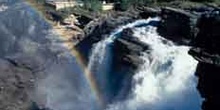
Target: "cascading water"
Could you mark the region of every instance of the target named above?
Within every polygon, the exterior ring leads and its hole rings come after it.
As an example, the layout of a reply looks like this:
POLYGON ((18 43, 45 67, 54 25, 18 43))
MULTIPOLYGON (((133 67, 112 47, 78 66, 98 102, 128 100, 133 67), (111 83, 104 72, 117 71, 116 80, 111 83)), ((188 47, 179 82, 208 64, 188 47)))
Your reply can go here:
MULTIPOLYGON (((38 73, 36 75, 43 74, 44 78, 37 80, 33 98, 39 105, 54 110, 103 110, 103 108, 100 109, 96 94, 102 92, 96 92, 96 87, 91 87, 96 85, 87 83, 93 83, 92 78, 84 77, 86 76, 82 68, 77 60, 82 60, 78 57, 73 57, 73 54, 66 49, 60 44, 57 43, 58 38, 49 32, 49 30, 42 18, 40 18, 36 12, 21 0, 3 0, 9 2, 6 6, 9 8, 3 7, 0 11, 0 29, 1 35, 0 39, 1 45, 0 52, 3 57, 12 56, 21 61, 27 61, 35 68, 39 66, 44 68, 38 73)), ((127 28, 131 28, 134 32, 133 36, 147 44, 152 48, 144 52, 140 57, 144 60, 144 64, 140 66, 133 78, 133 86, 132 91, 126 100, 117 102, 115 101, 109 105, 104 105, 105 108, 107 106, 106 110, 198 110, 200 107, 200 100, 195 88, 196 83, 193 75, 197 62, 192 59, 187 53, 189 47, 183 46, 178 46, 156 34, 155 27, 150 27, 150 22, 160 20, 157 18, 150 18, 146 20, 139 20, 121 27, 120 27, 110 34, 108 38, 102 40, 93 46, 88 67, 88 68, 95 77, 101 90, 108 91, 105 81, 107 80, 106 73, 110 69, 109 64, 111 61, 111 54, 113 54, 110 47, 114 43, 114 39, 120 36, 120 33, 127 28)))
MULTIPOLYGON (((111 61, 111 50, 110 46, 114 41, 115 37, 116 39, 122 31, 127 28, 131 28, 137 26, 144 25, 148 25, 150 22, 155 21, 159 21, 159 18, 150 18, 146 20, 138 20, 132 23, 130 23, 126 25, 120 27, 114 31, 106 38, 100 41, 93 46, 90 57, 89 58, 88 66, 87 66, 89 71, 90 70, 92 74, 94 74, 98 83, 99 83, 100 90, 108 91, 108 87, 105 81, 106 81, 106 73, 109 72, 111 61)), ((104 95, 103 97, 106 98, 105 95, 107 94, 101 94, 104 95)))
POLYGON ((165 39, 158 35, 156 31, 156 27, 150 26, 144 27, 137 27, 132 29, 134 33, 134 37, 138 38, 141 41, 148 45, 149 45, 150 49, 145 52, 143 52, 141 57, 144 61, 143 65, 139 67, 133 78, 133 87, 132 92, 127 100, 122 102, 118 102, 109 106, 108 110, 185 110, 189 109, 194 110, 200 110, 201 100, 196 89, 196 80, 194 77, 194 73, 197 65, 197 61, 192 58, 188 53, 189 47, 185 46, 180 46, 176 45, 172 42, 165 39))
POLYGON ((107 54, 106 53, 108 49, 106 49, 110 44, 114 42, 114 40, 118 35, 119 34, 125 29, 128 28, 130 28, 141 25, 148 25, 149 23, 149 22, 153 21, 157 21, 160 19, 158 18, 150 18, 146 20, 138 20, 132 23, 130 23, 124 26, 120 27, 110 34, 109 37, 102 40, 93 46, 93 48, 91 52, 90 59, 89 57, 88 69, 90 70, 95 69, 92 67, 98 67, 103 61, 107 54))

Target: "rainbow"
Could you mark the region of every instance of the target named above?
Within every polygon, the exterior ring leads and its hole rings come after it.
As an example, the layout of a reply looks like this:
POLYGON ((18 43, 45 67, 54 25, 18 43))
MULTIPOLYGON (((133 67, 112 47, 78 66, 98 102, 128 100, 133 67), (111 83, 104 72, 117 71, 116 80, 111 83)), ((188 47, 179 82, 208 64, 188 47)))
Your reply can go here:
MULTIPOLYGON (((81 54, 74 48, 73 44, 70 46, 66 46, 68 47, 64 46, 65 47, 66 47, 72 55, 76 58, 77 62, 81 68, 82 69, 83 69, 84 76, 86 79, 89 85, 93 95, 94 95, 98 103, 98 106, 102 109, 104 109, 106 104, 105 103, 103 100, 101 92, 99 89, 95 79, 93 75, 87 67, 87 64, 86 66, 85 61, 81 54)), ((40 16, 42 16, 42 18, 50 24, 53 25, 51 21, 47 19, 44 15, 44 13, 37 8, 35 3, 28 0, 25 1, 28 1, 24 3, 26 3, 30 6, 37 11, 40 16)))
POLYGON ((74 48, 70 49, 69 49, 72 55, 75 56, 76 59, 80 67, 82 67, 84 74, 85 77, 88 82, 88 83, 93 94, 93 96, 94 94, 96 98, 100 107, 103 108, 104 108, 105 104, 105 102, 103 100, 101 92, 99 89, 95 79, 93 75, 87 67, 85 63, 85 61, 80 53, 74 48))

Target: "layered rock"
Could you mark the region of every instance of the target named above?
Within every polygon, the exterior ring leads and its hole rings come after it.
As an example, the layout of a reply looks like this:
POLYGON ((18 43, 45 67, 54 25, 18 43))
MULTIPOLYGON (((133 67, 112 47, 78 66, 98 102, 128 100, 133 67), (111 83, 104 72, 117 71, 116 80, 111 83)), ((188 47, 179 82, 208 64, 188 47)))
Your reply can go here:
POLYGON ((138 68, 140 64, 142 64, 144 63, 143 59, 140 58, 141 53, 146 50, 149 49, 148 45, 145 44, 137 39, 133 37, 133 30, 129 28, 125 29, 124 29, 117 38, 116 38, 112 47, 113 54, 113 58, 111 67, 111 71, 109 75, 108 76, 109 82, 112 87, 111 88, 112 91, 110 92, 114 94, 112 97, 116 100, 120 100, 126 98, 129 93, 130 92, 131 92, 132 83, 132 79, 134 74, 138 68))
POLYGON ((119 67, 126 66, 124 65, 131 66, 128 68, 131 68, 135 70, 140 65, 138 64, 142 64, 143 62, 139 57, 141 53, 149 48, 147 45, 137 39, 136 39, 132 36, 133 34, 132 30, 129 28, 127 29, 126 29, 122 32, 120 37, 115 40, 114 45, 114 50, 113 50, 115 53, 115 62, 116 68, 119 67))

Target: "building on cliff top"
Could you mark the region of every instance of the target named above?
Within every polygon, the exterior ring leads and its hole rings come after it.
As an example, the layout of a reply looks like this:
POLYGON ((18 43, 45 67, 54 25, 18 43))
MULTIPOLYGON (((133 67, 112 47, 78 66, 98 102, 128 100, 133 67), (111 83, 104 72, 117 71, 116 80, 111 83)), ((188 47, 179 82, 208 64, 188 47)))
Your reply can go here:
POLYGON ((83 4, 78 1, 74 0, 46 0, 46 2, 47 4, 52 6, 55 7, 56 11, 57 10, 65 8, 72 7, 79 5, 81 5, 83 4))
MULTIPOLYGON (((46 0, 46 3, 51 6, 55 8, 57 10, 65 8, 77 6, 77 5, 79 6, 83 6, 83 3, 78 0, 46 0)), ((101 2, 103 2, 102 9, 102 10, 106 11, 107 10, 112 10, 114 7, 114 3, 107 0, 108 1, 104 0, 101 2)))

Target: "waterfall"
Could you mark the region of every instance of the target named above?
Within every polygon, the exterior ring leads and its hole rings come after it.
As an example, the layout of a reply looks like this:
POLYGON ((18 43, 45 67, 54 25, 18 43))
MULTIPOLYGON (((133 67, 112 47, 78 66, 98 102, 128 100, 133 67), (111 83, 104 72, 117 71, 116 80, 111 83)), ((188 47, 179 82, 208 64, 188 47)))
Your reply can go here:
POLYGON ((197 65, 197 61, 193 59, 189 54, 188 56, 188 50, 191 48, 187 46, 182 46, 176 45, 172 42, 158 35, 156 31, 156 27, 150 26, 146 26, 144 27, 133 27, 132 29, 134 33, 133 36, 148 45, 149 45, 150 49, 142 53, 140 57, 144 60, 144 64, 140 66, 133 77, 133 85, 132 92, 127 100, 120 102, 116 102, 113 104, 109 105, 107 110, 185 110, 189 109, 194 110, 199 110, 201 103, 201 99, 197 92, 196 87, 196 80, 194 74, 197 65))
MULTIPOLYGON (((88 65, 87 67, 90 72, 95 76, 101 90, 108 91, 108 87, 106 83, 106 73, 108 73, 110 68, 111 60, 111 49, 110 45, 113 43, 115 38, 117 38, 122 31, 127 28, 131 28, 137 26, 147 25, 152 21, 159 21, 159 18, 150 18, 146 20, 138 20, 132 23, 130 23, 126 25, 120 27, 115 30, 106 38, 93 45, 91 53, 89 59, 88 65)), ((102 94, 106 95, 105 92, 102 94)))
POLYGON ((125 29, 128 28, 130 28, 141 25, 148 25, 149 22, 153 21, 157 21, 160 19, 158 18, 150 18, 146 20, 138 20, 132 23, 130 23, 124 26, 122 26, 118 28, 109 35, 110 36, 102 40, 95 44, 94 45, 92 49, 90 57, 89 56, 89 61, 88 66, 89 70, 93 70, 92 69, 95 65, 96 67, 103 62, 104 57, 107 57, 105 56, 106 54, 106 50, 107 46, 109 46, 112 42, 113 44, 114 40, 117 36, 119 34, 125 29))

